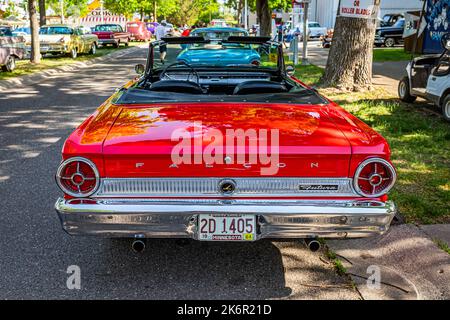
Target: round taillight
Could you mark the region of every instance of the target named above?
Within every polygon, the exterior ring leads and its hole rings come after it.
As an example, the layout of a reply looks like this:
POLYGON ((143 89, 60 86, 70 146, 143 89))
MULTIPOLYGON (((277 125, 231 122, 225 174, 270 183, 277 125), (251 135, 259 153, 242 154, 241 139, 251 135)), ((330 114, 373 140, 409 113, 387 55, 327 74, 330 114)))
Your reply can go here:
POLYGON ((97 191, 100 182, 98 170, 93 162, 87 159, 79 157, 71 158, 61 163, 56 174, 56 181, 61 190, 67 194, 74 197, 88 197, 97 191))
POLYGON ((250 63, 255 66, 260 66, 260 62, 257 60, 255 60, 250 63))
POLYGON ((364 161, 359 165, 355 173, 354 180, 354 187, 357 193, 365 197, 378 197, 388 193, 394 185, 396 180, 396 172, 393 166, 386 160, 379 158, 372 158, 364 161))

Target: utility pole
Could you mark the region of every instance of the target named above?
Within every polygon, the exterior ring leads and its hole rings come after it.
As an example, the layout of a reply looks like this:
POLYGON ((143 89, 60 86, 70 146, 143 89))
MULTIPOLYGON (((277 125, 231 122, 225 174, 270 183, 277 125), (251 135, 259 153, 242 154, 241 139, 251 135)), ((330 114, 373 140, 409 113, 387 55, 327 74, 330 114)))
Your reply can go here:
POLYGON ((101 6, 100 9, 101 17, 101 21, 103 25, 105 23, 104 18, 104 1, 102 0, 100 2, 101 6))
POLYGON ((302 61, 302 65, 309 65, 308 58, 308 47, 307 49, 308 41, 308 19, 309 1, 311 0, 304 0, 303 2, 304 6, 303 25, 303 50, 302 61))
POLYGON ((64 12, 64 1, 62 0, 60 0, 60 4, 61 16, 61 23, 63 24, 65 23, 64 12))
POLYGON ((244 9, 244 27, 247 31, 249 27, 248 24, 248 0, 245 0, 244 9))
POLYGON ((209 10, 208 8, 209 12, 209 23, 211 23, 212 19, 211 4, 211 0, 209 0, 209 10))
POLYGON ((291 49, 293 54, 293 58, 292 60, 296 66, 299 62, 299 32, 297 32, 297 26, 300 22, 300 4, 301 6, 300 0, 297 0, 293 2, 292 20, 292 27, 294 31, 294 37, 291 44, 291 48, 293 45, 293 50, 291 49))

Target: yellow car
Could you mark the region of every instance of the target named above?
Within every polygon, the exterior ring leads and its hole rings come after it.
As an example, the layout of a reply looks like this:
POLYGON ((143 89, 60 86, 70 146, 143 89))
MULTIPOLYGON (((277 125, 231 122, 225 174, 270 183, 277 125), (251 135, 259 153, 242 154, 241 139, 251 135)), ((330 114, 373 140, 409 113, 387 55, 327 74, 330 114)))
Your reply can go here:
POLYGON ((98 46, 98 38, 96 35, 92 34, 90 29, 85 27, 73 27, 66 25, 47 25, 40 28, 39 34, 40 44, 40 51, 42 55, 47 54, 59 55, 64 54, 68 55, 73 59, 77 58, 78 54, 81 53, 95 54, 98 46))

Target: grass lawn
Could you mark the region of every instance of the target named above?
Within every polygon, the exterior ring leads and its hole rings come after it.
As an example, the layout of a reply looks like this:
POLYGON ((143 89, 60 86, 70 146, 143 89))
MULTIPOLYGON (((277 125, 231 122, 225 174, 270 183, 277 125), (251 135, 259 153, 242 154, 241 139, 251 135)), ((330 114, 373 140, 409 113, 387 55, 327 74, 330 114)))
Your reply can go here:
MULTIPOLYGON (((384 136, 391 146, 393 162, 398 171, 398 182, 389 195, 399 207, 400 214, 406 218, 407 222, 430 223, 437 223, 450 222, 450 125, 439 115, 429 110, 438 111, 437 106, 435 109, 424 103, 407 104, 400 101, 396 97, 382 89, 370 92, 358 93, 338 93, 334 91, 325 89, 320 92, 335 101, 347 110, 364 121, 384 136)), ((312 85, 319 80, 323 69, 312 66, 305 67, 298 66, 296 76, 300 79, 312 85)))
MULTIPOLYGON (((45 58, 41 59, 41 63, 39 65, 31 64, 29 60, 25 60, 17 61, 17 65, 16 69, 12 72, 4 72, 0 71, 0 80, 7 79, 15 77, 29 74, 46 69, 53 68, 73 63, 79 61, 85 61, 94 58, 106 55, 112 52, 119 50, 123 50, 128 47, 121 46, 118 48, 114 48, 111 46, 107 46, 98 49, 95 55, 80 54, 76 59, 72 59, 68 57, 50 56, 46 56, 45 58)), ((130 42, 130 46, 134 46, 143 44, 138 42, 130 42)))
POLYGON ((410 53, 406 53, 403 48, 375 48, 373 51, 373 58, 374 62, 396 61, 407 61, 411 59, 411 55, 410 53))
POLYGON ((318 83, 322 75, 323 75, 324 69, 315 65, 310 64, 312 65, 297 65, 295 69, 295 74, 294 76, 300 80, 305 84, 313 86, 318 83))

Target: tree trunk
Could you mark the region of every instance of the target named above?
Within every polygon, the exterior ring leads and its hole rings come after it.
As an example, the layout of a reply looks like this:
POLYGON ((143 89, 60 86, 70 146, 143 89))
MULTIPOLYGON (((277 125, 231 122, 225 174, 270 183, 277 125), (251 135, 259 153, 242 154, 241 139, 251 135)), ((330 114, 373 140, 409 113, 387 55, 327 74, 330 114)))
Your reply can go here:
POLYGON ((260 25, 260 35, 263 36, 270 36, 271 34, 271 13, 269 5, 268 0, 256 0, 256 9, 257 13, 258 21, 260 25))
POLYGON ((343 90, 357 91, 371 88, 372 82, 373 40, 375 36, 376 27, 376 23, 374 19, 367 19, 343 17, 338 16, 336 21, 335 30, 325 72, 321 80, 322 85, 329 87, 336 87, 343 90))
MULTIPOLYGON (((245 16, 244 19, 243 19, 242 18, 243 12, 244 2, 243 0, 239 0, 237 7, 236 13, 237 11, 237 17, 236 17, 238 22, 240 23, 241 22, 241 18, 242 20, 247 19, 246 18, 245 16)), ((245 21, 242 21, 243 23, 241 24, 245 25, 245 21)))
POLYGON ((31 35, 31 55, 30 59, 31 63, 39 64, 41 57, 40 51, 39 34, 39 24, 36 5, 36 0, 28 0, 28 8, 30 21, 31 35))
POLYGON ((46 1, 44 0, 39 0, 39 8, 40 22, 40 26, 44 26, 46 23, 46 1))

